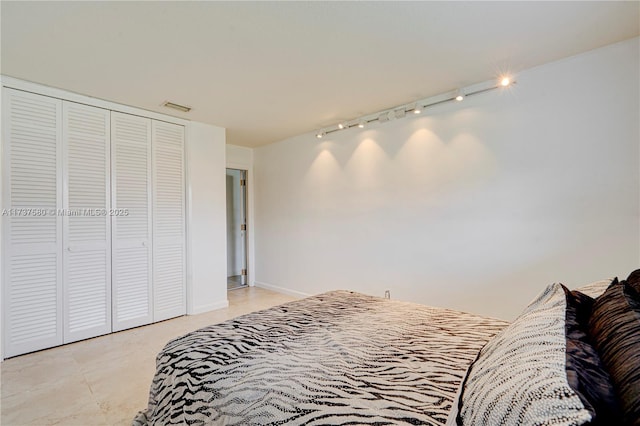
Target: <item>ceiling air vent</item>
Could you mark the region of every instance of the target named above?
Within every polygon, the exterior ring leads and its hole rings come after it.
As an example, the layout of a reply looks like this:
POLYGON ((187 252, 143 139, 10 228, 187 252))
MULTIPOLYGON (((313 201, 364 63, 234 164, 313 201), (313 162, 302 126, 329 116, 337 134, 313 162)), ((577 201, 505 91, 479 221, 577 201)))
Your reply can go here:
POLYGON ((165 107, 171 108, 182 112, 188 112, 193 108, 186 106, 185 106, 168 101, 167 101, 162 104, 165 107))

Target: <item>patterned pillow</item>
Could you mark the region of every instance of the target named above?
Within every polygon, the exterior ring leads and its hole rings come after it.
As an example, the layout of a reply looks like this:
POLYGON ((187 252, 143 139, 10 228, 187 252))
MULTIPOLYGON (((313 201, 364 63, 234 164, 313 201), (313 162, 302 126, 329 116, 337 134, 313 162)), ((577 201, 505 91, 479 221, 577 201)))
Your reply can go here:
POLYGON ((462 393, 458 421, 464 425, 539 425, 543 424, 566 425, 581 425, 591 420, 591 415, 578 396, 569 386, 565 368, 566 356, 565 323, 566 296, 561 284, 552 284, 545 289, 525 310, 515 321, 489 341, 481 351, 477 360, 471 367, 462 393))
POLYGON ((570 386, 578 395, 592 417, 591 425, 600 425, 604 426, 620 424, 622 416, 619 402, 609 374, 603 366, 597 351, 591 342, 587 334, 589 317, 594 303, 594 299, 577 291, 571 291, 563 286, 566 296, 566 321, 565 325, 566 335, 566 365, 567 379, 570 386))
POLYGON ((616 278, 604 294, 596 299, 589 322, 589 334, 592 338, 604 365, 610 374, 619 397, 623 413, 623 423, 629 425, 640 425, 640 296, 633 286, 624 281, 618 282, 616 278))

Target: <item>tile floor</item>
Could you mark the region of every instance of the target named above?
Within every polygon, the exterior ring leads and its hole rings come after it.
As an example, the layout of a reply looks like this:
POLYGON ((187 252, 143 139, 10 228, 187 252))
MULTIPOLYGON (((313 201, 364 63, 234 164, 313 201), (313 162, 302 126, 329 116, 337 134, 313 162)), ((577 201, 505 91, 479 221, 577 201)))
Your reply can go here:
POLYGON ((182 317, 158 323, 5 360, 0 366, 1 374, 0 424, 4 426, 25 425, 129 425, 135 414, 146 406, 150 384, 155 370, 155 357, 168 340, 207 325, 224 321, 246 313, 264 309, 293 300, 293 297, 254 287, 248 287, 228 292, 229 307, 199 315, 182 317))
POLYGON ((231 276, 227 277, 227 289, 230 290, 246 287, 247 286, 246 284, 242 284, 242 277, 241 275, 237 275, 235 276, 231 276))

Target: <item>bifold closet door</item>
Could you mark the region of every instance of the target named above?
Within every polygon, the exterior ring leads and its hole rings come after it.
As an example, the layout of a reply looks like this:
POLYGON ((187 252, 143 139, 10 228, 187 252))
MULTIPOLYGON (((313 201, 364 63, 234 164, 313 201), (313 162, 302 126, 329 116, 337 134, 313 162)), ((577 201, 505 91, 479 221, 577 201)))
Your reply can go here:
POLYGON ((151 200, 151 119, 111 111, 111 143, 112 209, 119 214, 112 217, 112 298, 113 332, 150 323, 153 319, 152 296, 152 275, 151 240, 152 226, 151 213, 152 209, 151 200))
POLYGON ((60 165, 62 158, 62 101, 52 98, 11 89, 3 89, 3 146, 4 154, 3 195, 4 199, 3 224, 4 281, 3 286, 5 356, 9 357, 57 345, 63 344, 62 297, 62 218, 57 213, 62 207, 62 169, 60 165))
POLYGON ((184 161, 184 126, 153 120, 152 125, 153 188, 153 292, 154 322, 186 314, 185 265, 185 204, 184 161))
POLYGON ((67 343, 111 332, 111 246, 110 187, 109 175, 110 163, 110 111, 102 109, 63 101, 63 167, 64 179, 63 204, 64 208, 63 223, 63 242, 64 342, 67 343))

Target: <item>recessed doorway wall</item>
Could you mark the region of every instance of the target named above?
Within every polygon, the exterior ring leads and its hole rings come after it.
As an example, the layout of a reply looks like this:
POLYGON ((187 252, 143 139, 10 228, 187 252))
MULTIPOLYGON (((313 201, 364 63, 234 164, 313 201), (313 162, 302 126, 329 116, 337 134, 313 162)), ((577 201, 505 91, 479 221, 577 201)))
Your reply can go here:
POLYGON ((247 269, 247 171, 228 168, 226 171, 226 179, 227 253, 227 288, 230 290, 247 286, 248 282, 247 269))

